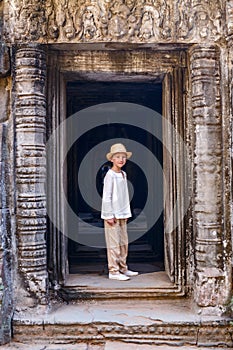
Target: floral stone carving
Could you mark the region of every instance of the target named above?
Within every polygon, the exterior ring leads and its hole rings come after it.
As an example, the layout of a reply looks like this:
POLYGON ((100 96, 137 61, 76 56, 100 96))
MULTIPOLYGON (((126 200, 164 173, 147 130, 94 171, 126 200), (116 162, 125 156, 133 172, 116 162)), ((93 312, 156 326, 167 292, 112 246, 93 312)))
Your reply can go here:
POLYGON ((11 1, 7 0, 5 12, 5 39, 9 42, 16 41, 65 42, 80 42, 127 41, 141 43, 146 42, 185 41, 190 42, 210 40, 215 42, 223 35, 222 20, 225 11, 222 0, 211 2, 204 0, 180 0, 176 1, 154 0, 117 0, 113 1, 105 0, 55 0, 43 1, 37 0, 32 3, 30 0, 17 0, 11 1))

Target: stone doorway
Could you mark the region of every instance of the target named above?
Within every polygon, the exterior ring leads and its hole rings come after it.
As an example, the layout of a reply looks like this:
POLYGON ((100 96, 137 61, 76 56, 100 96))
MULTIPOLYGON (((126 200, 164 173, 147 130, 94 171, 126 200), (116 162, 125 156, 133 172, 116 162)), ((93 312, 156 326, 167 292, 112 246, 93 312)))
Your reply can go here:
MULTIPOLYGON (((4 232, 8 233, 17 252, 17 257, 12 276, 22 277, 21 289, 35 295, 44 303, 50 286, 47 282, 48 272, 52 289, 66 286, 69 272, 67 241, 65 235, 67 220, 60 189, 62 181, 61 165, 65 133, 59 138, 53 151, 51 164, 46 162, 46 132, 48 138, 66 117, 66 84, 70 81, 104 79, 110 81, 122 79, 130 81, 155 81, 163 83, 163 99, 164 115, 181 135, 188 147, 192 168, 191 176, 187 176, 182 154, 176 139, 170 138, 165 129, 166 139, 171 141, 176 167, 165 157, 163 167, 169 182, 169 197, 166 203, 164 217, 166 221, 177 197, 179 201, 176 214, 179 224, 173 232, 165 230, 165 253, 166 271, 177 294, 187 292, 201 309, 200 312, 223 313, 231 292, 231 233, 231 154, 232 108, 231 103, 232 19, 231 6, 227 3, 203 5, 196 1, 189 6, 183 6, 184 2, 161 2, 161 7, 151 3, 150 9, 152 16, 148 19, 148 5, 138 1, 113 4, 105 1, 91 2, 92 30, 87 31, 88 21, 84 9, 90 9, 89 2, 83 1, 73 9, 74 1, 67 1, 63 9, 54 2, 34 7, 15 0, 15 6, 9 6, 9 1, 2 1, 0 7, 4 14, 3 27, 3 46, 1 51, 2 75, 7 84, 6 89, 10 93, 4 104, 4 123, 9 121, 10 128, 9 138, 10 166, 12 187, 7 188, 13 199, 8 201, 12 232, 8 225, 8 221, 4 222, 4 232), (183 216, 183 197, 188 186, 192 193, 191 203, 185 220, 180 220, 183 216), (47 207, 52 209, 52 220, 47 222, 47 207), (113 29, 114 19, 121 25, 113 29), (44 190, 48 182, 48 197, 44 190), (52 177, 47 169, 51 165, 52 177)), ((4 287, 4 293, 8 292, 8 283, 4 287)), ((162 295, 168 295, 165 288, 162 295)), ((5 168, 8 175, 8 163, 5 168)))
MULTIPOLYGON (((91 148, 107 139, 122 138, 122 142, 128 139, 132 139, 148 148, 148 152, 152 152, 162 167, 163 163, 162 130, 162 119, 160 119, 160 140, 156 139, 150 133, 131 125, 123 124, 107 124, 91 130, 73 145, 69 152, 67 168, 68 200, 75 213, 86 223, 90 225, 90 230, 103 226, 103 222, 100 217, 100 208, 94 209, 86 203, 80 191, 78 183, 78 172, 81 163, 91 148)), ((133 223, 133 221, 143 209, 147 199, 148 189, 154 193, 154 206, 160 202, 161 213, 149 231, 141 222, 141 227, 129 225, 129 237, 141 231, 140 237, 131 241, 129 248, 128 264, 134 269, 142 273, 151 273, 157 271, 164 271, 164 253, 163 240, 164 236, 163 219, 163 195, 160 191, 164 184, 157 182, 163 180, 159 174, 155 174, 154 187, 149 189, 144 172, 148 169, 142 169, 132 161, 128 161, 125 168, 128 178, 134 189, 131 202, 133 217, 129 222, 133 223)), ((90 82, 80 81, 67 83, 67 118, 83 108, 98 104, 116 102, 133 103, 143 105, 154 110, 162 115, 162 83, 157 83, 103 82, 90 82)), ((68 245, 69 272, 86 274, 93 273, 107 275, 106 248, 87 246, 69 238, 68 245)), ((99 195, 102 196, 102 183, 104 175, 111 163, 106 161, 103 154, 103 163, 97 173, 96 184, 99 195)), ((96 155, 94 152, 90 163, 95 164, 96 155)), ((93 172, 97 172, 91 164, 88 169, 93 172)))
MULTIPOLYGON (((133 50, 127 53, 122 51, 94 51, 88 52, 84 50, 57 51, 55 46, 49 60, 48 79, 48 94, 50 122, 48 130, 53 130, 71 114, 80 108, 87 107, 89 103, 99 103, 99 96, 95 102, 92 97, 89 102, 84 101, 84 105, 72 106, 73 101, 69 101, 69 96, 77 94, 77 86, 85 85, 97 84, 99 89, 101 84, 119 84, 123 93, 127 83, 139 91, 140 86, 158 88, 159 94, 159 107, 166 119, 174 126, 181 136, 185 139, 185 110, 184 106, 185 92, 185 64, 186 60, 185 51, 153 50, 133 50)), ((98 295, 103 296, 106 290, 112 295, 119 292, 121 297, 128 296, 134 289, 134 295, 138 297, 148 296, 152 297, 169 293, 176 295, 183 295, 185 288, 185 265, 184 252, 185 240, 184 236, 185 224, 182 220, 170 233, 162 229, 162 220, 166 222, 170 216, 176 200, 182 198, 185 185, 185 167, 183 167, 183 150, 178 145, 175 135, 170 135, 168 130, 162 125, 162 137, 173 152, 169 157, 165 148, 159 152, 166 179, 170 186, 165 201, 165 210, 160 222, 160 233, 164 232, 156 244, 157 253, 159 253, 159 262, 163 261, 163 244, 165 268, 160 264, 161 279, 153 277, 152 282, 147 284, 143 281, 137 285, 133 285, 127 290, 117 290, 111 286, 104 286, 98 289, 98 295), (175 167, 171 157, 177 162, 175 167)), ((52 200, 49 206, 54 207, 54 203, 59 203, 59 208, 52 210, 61 230, 57 229, 53 224, 50 225, 49 254, 50 277, 54 284, 58 283, 62 288, 65 294, 76 297, 95 295, 96 291, 85 281, 75 274, 71 274, 75 259, 72 265, 72 249, 66 235, 62 235, 60 231, 67 232, 67 220, 64 201, 57 190, 60 186, 67 188, 67 197, 69 197, 69 180, 67 176, 69 168, 69 162, 68 157, 65 163, 68 169, 64 172, 56 165, 61 163, 62 156, 67 135, 61 134, 54 154, 49 162, 57 178, 49 177, 48 186, 52 200)), ((176 209, 177 218, 182 218, 183 204, 181 201, 176 209)), ((127 102, 135 102, 135 98, 130 100, 129 94, 125 94, 127 102)), ((176 221, 176 217, 171 219, 176 221)))

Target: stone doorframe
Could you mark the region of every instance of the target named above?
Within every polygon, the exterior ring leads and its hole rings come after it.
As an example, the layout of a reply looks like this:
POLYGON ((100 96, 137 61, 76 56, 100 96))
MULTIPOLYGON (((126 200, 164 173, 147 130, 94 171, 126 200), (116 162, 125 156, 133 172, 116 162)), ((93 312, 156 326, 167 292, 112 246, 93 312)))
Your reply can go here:
MULTIPOLYGON (((176 293, 185 293, 188 285, 193 291, 198 306, 221 310, 229 298, 231 287, 231 262, 229 198, 229 152, 228 143, 229 137, 223 139, 223 134, 229 136, 229 130, 223 130, 223 125, 230 127, 223 105, 221 94, 222 88, 220 58, 221 53, 218 46, 195 45, 180 49, 158 48, 127 50, 118 49, 100 50, 89 50, 84 44, 84 50, 76 51, 76 47, 58 45, 50 48, 36 44, 20 47, 16 50, 15 63, 15 81, 14 85, 15 103, 16 159, 18 257, 19 269, 29 291, 37 295, 41 301, 45 300, 47 290, 46 242, 44 237, 46 232, 49 243, 48 260, 50 279, 55 288, 64 283, 67 270, 66 239, 50 224, 47 232, 46 221, 46 198, 45 193, 46 173, 45 136, 47 124, 47 137, 65 117, 65 84, 67 80, 84 79, 100 79, 102 74, 110 79, 144 79, 146 74, 150 79, 164 79, 164 84, 173 91, 164 99, 170 99, 170 108, 174 108, 169 117, 186 141, 193 166, 193 176, 187 177, 182 167, 176 170, 175 184, 182 204, 182 194, 187 183, 193 191, 192 205, 188 212, 187 220, 178 226, 174 242, 179 246, 175 260, 174 287, 176 293), (45 90, 46 72, 46 53, 48 66, 47 79, 47 95, 45 90), (189 64, 188 74, 185 78, 187 55, 189 64)), ((54 170, 59 174, 55 180, 48 178, 50 192, 48 196, 56 206, 57 213, 65 228, 65 217, 57 191, 61 177, 59 173, 60 165, 54 157, 54 170)), ((182 159, 177 144, 174 150, 178 162, 182 165, 182 159)), ((54 150, 54 155, 63 150, 60 144, 61 150, 54 150)))
MULTIPOLYGON (((74 49, 61 51, 52 48, 49 53, 48 76, 49 85, 48 94, 49 107, 48 118, 52 120, 53 126, 57 125, 66 118, 66 81, 87 80, 101 81, 132 82, 143 81, 163 82, 164 99, 163 103, 166 107, 166 116, 172 124, 176 125, 178 132, 185 137, 185 132, 183 128, 184 120, 184 78, 186 67, 186 55, 184 50, 173 51, 169 50, 134 50, 130 51, 116 50, 93 51, 84 50, 78 51, 74 49), (52 86, 56 86, 58 90, 53 90, 52 86)), ((185 227, 183 222, 174 231, 166 234, 165 244, 167 249, 166 269, 174 287, 167 288, 149 289, 145 288, 144 292, 138 292, 138 297, 149 296, 155 296, 167 294, 183 295, 185 291, 185 280, 184 231, 185 227)), ((51 271, 54 266, 52 278, 53 284, 57 287, 64 284, 68 273, 67 254, 67 245, 66 238, 58 233, 56 228, 51 227, 52 239, 60 250, 61 261, 57 262, 57 251, 54 255, 54 243, 50 245, 51 249, 49 254, 50 258, 51 271)), ((166 181, 172 181, 171 188, 174 194, 165 200, 175 201, 177 188, 179 188, 179 196, 184 197, 184 172, 179 166, 183 157, 174 139, 174 151, 173 158, 179 165, 175 167, 167 162, 167 176, 166 181)), ((53 182, 51 176, 50 197, 56 192, 57 184, 62 178, 57 167, 58 162, 54 160, 54 168, 51 173, 57 173, 57 179, 53 182)), ((53 203, 60 203, 60 211, 56 213, 60 218, 64 218, 64 233, 66 229, 65 212, 57 191, 57 199, 53 203)), ((56 146, 56 152, 62 151, 62 144, 56 146)), ((179 209, 177 215, 181 216, 179 209)), ((174 202, 170 205, 173 209, 174 202)), ((167 137, 173 137, 168 133, 167 137)))

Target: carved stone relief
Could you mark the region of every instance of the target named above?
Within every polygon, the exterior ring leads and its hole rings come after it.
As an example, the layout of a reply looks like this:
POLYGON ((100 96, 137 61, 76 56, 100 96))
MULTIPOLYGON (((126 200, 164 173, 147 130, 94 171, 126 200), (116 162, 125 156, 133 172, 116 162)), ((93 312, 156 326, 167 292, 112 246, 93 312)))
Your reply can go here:
POLYGON ((26 288, 43 302, 45 303, 47 287, 47 267, 45 238, 46 226, 46 198, 45 191, 46 169, 45 138, 45 127, 46 105, 45 89, 46 75, 45 54, 43 49, 38 46, 28 46, 30 47, 18 49, 16 53, 15 102, 16 153, 16 191, 17 209, 16 220, 18 240, 18 250, 19 272, 23 275, 26 288))
POLYGON ((6 0, 7 5, 5 15, 5 37, 7 42, 17 41, 68 42, 96 42, 111 41, 144 43, 145 42, 185 41, 190 42, 210 40, 215 42, 223 34, 222 21, 224 13, 223 0, 212 2, 205 0, 180 0, 176 1, 154 0, 117 0, 113 1, 105 0, 55 0, 43 1, 37 0, 33 3, 28 0, 21 1, 17 0, 12 1, 6 0))
POLYGON ((182 322, 165 322, 157 320, 148 324, 123 324, 124 321, 107 323, 106 321, 97 323, 94 319, 90 325, 90 323, 58 324, 52 324, 47 322, 44 328, 39 324, 35 322, 27 322, 16 318, 14 338, 18 343, 30 344, 31 335, 37 344, 43 343, 46 333, 46 339, 52 344, 55 342, 64 344, 64 349, 69 348, 69 343, 78 344, 78 348, 82 349, 82 342, 93 344, 90 349, 103 349, 101 342, 108 340, 113 342, 112 348, 118 349, 121 348, 121 344, 129 344, 127 348, 139 348, 138 345, 144 343, 141 348, 161 348, 161 343, 165 343, 164 349, 169 349, 169 347, 176 349, 196 349, 216 349, 224 350, 232 348, 232 326, 221 324, 217 322, 209 321, 182 322), (118 343, 114 344, 115 338, 118 343), (65 337, 64 334, 70 335, 65 337))
POLYGON ((226 4, 226 20, 228 33, 228 37, 231 38, 233 34, 233 2, 232 0, 228 0, 226 4))
POLYGON ((48 32, 49 40, 63 39, 67 40, 90 41, 96 40, 101 41, 106 40, 123 41, 135 39, 139 41, 150 40, 156 40, 161 37, 170 37, 169 31, 166 27, 168 20, 168 5, 163 1, 128 1, 118 0, 113 2, 107 1, 83 1, 78 3, 74 0, 64 0, 62 8, 60 3, 54 1, 49 8, 47 15, 48 32))
POLYGON ((194 216, 196 240, 195 250, 196 270, 197 279, 196 282, 196 300, 199 306, 215 306, 226 303, 229 297, 228 292, 229 288, 223 283, 227 283, 227 277, 225 269, 230 273, 230 261, 223 242, 223 236, 224 226, 223 222, 222 195, 223 188, 222 175, 222 124, 220 86, 220 59, 218 47, 212 46, 200 46, 192 47, 191 52, 192 108, 195 133, 194 164, 194 180, 195 184, 194 203, 194 216))
POLYGON ((219 1, 215 2, 192 0, 187 1, 183 0, 179 0, 177 5, 179 13, 177 30, 178 38, 183 39, 189 39, 193 40, 195 39, 199 41, 207 39, 215 41, 219 38, 221 33, 223 9, 223 4, 219 1))
POLYGON ((29 0, 17 1, 6 1, 5 4, 4 16, 5 24, 4 28, 5 34, 11 38, 10 41, 22 41, 26 42, 37 41, 46 36, 46 26, 45 5, 44 7, 45 1, 43 0, 36 0, 32 2, 29 0))

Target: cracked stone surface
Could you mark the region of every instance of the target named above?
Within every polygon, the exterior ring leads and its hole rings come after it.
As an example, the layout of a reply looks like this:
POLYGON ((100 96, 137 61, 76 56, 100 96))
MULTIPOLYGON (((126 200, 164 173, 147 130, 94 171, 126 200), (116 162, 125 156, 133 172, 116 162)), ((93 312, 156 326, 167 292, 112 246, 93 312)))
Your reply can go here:
MULTIPOLYGON (((84 301, 74 302, 67 305, 54 304, 49 311, 40 307, 27 310, 19 310, 15 313, 13 323, 14 323, 15 337, 10 345, 5 345, 4 349, 35 350, 126 350, 146 350, 148 349, 173 350, 178 347, 182 350, 202 349, 203 342, 203 332, 207 332, 207 328, 200 333, 200 340, 194 330, 192 343, 188 346, 179 346, 179 340, 171 346, 164 345, 164 340, 161 340, 160 344, 155 344, 153 339, 146 340, 139 337, 128 339, 126 334, 119 339, 109 338, 96 338, 95 333, 92 337, 84 339, 82 333, 79 339, 66 338, 66 331, 79 332, 78 328, 75 329, 75 325, 79 325, 83 330, 87 324, 91 327, 102 327, 97 325, 108 324, 110 328, 115 326, 134 327, 142 326, 146 328, 151 325, 162 325, 167 324, 174 325, 195 325, 199 324, 202 327, 205 323, 212 324, 218 322, 225 322, 229 319, 222 317, 197 315, 190 307, 189 300, 181 300, 171 300, 167 301, 161 300, 140 301, 135 308, 135 301, 128 300, 123 302, 115 301, 84 301), (20 327, 26 324, 30 335, 30 326, 37 331, 34 335, 33 344, 30 344, 27 334, 24 334, 25 329, 20 327), (61 334, 55 335, 60 326, 61 334), (196 348, 194 344, 200 344, 196 348)), ((218 342, 220 349, 224 349, 225 343, 218 342)), ((214 341, 208 349, 214 349, 214 341)), ((211 334, 212 341, 215 335, 211 334)), ((192 337, 191 333, 188 338, 192 337)))
POLYGON ((95 300, 91 301, 87 301, 73 302, 67 305, 61 304, 54 304, 50 310, 42 309, 42 307, 25 311, 16 310, 14 317, 14 321, 31 324, 38 324, 42 323, 47 324, 66 324, 79 323, 84 324, 96 322, 102 322, 123 323, 126 325, 130 325, 141 324, 146 325, 164 322, 176 322, 180 323, 185 322, 198 322, 224 320, 226 319, 224 317, 208 316, 199 315, 192 310, 188 300, 180 300, 169 300, 165 302, 162 300, 140 301, 135 308, 135 301, 99 301, 95 300))

